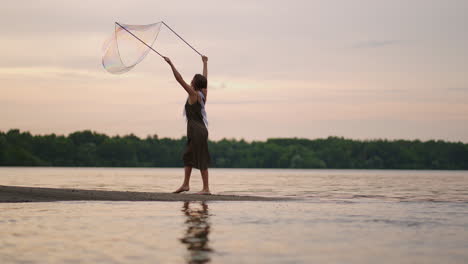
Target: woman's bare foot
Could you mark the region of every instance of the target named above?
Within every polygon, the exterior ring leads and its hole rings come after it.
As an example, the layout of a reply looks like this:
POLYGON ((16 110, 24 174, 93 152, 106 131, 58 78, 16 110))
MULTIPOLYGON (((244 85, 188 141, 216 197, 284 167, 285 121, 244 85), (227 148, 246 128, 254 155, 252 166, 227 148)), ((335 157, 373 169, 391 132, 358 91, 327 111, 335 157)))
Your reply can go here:
POLYGON ((178 193, 185 192, 190 190, 189 186, 184 186, 184 185, 182 186, 172 193, 178 193))
POLYGON ((204 189, 194 194, 203 195, 211 195, 211 193, 209 189, 207 190, 204 189))

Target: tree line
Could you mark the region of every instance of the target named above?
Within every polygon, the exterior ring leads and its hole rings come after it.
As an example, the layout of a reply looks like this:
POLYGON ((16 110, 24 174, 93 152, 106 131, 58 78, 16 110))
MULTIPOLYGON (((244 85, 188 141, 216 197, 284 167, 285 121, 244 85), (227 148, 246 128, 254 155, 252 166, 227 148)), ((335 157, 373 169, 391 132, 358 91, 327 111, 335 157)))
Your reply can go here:
MULTIPOLYGON (((324 139, 280 138, 249 142, 244 140, 224 139, 217 141, 208 141, 212 160, 212 167, 229 168, 319 168, 342 169, 433 169, 468 170, 468 144, 460 142, 406 140, 353 140, 340 137, 329 137, 324 139)), ((183 167, 181 156, 186 142, 186 136, 179 139, 160 138, 156 135, 140 138, 132 134, 121 136, 111 136, 87 130, 75 132, 68 135, 35 135, 15 129, 0 133, 0 166, 70 166, 105 167, 183 167)))

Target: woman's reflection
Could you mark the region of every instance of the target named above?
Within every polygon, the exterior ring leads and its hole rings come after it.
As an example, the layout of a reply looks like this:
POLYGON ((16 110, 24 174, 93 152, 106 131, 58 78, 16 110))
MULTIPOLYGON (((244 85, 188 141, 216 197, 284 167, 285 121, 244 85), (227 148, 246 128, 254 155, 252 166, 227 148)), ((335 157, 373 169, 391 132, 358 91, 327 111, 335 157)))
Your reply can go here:
POLYGON ((204 202, 192 202, 186 201, 184 203, 182 211, 187 217, 186 221, 187 229, 184 237, 180 239, 182 243, 186 245, 188 252, 188 263, 206 263, 210 262, 210 253, 212 250, 208 245, 209 240, 208 236, 210 231, 209 215, 208 210, 208 205, 204 202))

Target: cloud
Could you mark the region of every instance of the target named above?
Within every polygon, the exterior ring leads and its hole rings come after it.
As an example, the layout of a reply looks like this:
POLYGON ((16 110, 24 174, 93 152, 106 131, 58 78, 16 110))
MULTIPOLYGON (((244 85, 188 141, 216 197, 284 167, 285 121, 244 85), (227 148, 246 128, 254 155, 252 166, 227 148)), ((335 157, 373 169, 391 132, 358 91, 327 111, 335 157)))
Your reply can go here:
POLYGON ((392 88, 384 89, 377 88, 373 89, 369 88, 368 89, 360 88, 354 88, 352 89, 334 89, 334 91, 342 93, 350 93, 354 94, 358 93, 363 94, 396 94, 396 93, 400 94, 409 92, 409 90, 407 89, 392 88))
POLYGON ((450 87, 452 88, 447 88, 448 91, 455 92, 468 92, 468 87, 450 87))
POLYGON ((27 67, 29 66, 8 66, 4 67, 0 65, 0 79, 27 80, 40 80, 44 79, 51 80, 70 80, 83 81, 88 80, 99 81, 103 81, 119 79, 130 79, 139 78, 141 79, 150 77, 154 75, 154 73, 150 73, 143 71, 135 71, 129 72, 124 75, 114 74, 107 73, 102 67, 89 67, 85 69, 81 67, 63 67, 44 64, 42 65, 27 67))
POLYGON ((208 86, 210 86, 207 88, 211 89, 215 89, 217 90, 224 89, 228 88, 228 86, 226 82, 210 82, 208 86))
POLYGON ((358 48, 362 49, 369 48, 379 48, 394 45, 400 44, 402 42, 398 40, 372 40, 370 41, 359 42, 354 45, 353 44, 353 48, 358 48))
POLYGON ((70 68, 52 67, 0 67, 0 78, 5 79, 14 79, 25 80, 29 79, 33 80, 46 79, 79 80, 92 79, 97 80, 106 79, 110 79, 109 75, 108 75, 103 72, 98 72, 90 70, 74 69, 70 68))
POLYGON ((243 105, 248 104, 255 104, 253 105, 262 104, 281 103, 289 103, 288 101, 281 99, 266 99, 262 100, 222 100, 210 101, 210 104, 223 105, 235 105, 239 104, 243 105))

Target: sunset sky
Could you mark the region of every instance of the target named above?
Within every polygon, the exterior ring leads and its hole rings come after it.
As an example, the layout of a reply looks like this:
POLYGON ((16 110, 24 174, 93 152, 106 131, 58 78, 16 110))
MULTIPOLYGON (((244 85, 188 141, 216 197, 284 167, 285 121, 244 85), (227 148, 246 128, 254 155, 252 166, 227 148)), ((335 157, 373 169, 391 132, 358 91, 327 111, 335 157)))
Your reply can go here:
MULTIPOLYGON (((324 138, 332 135, 356 139, 439 139, 468 142, 468 1, 417 0, 307 1, 47 1, 6 1, 0 10, 0 131, 16 128, 41 134, 50 133, 67 134, 74 131, 88 129, 112 135, 133 133, 142 137, 154 134, 164 137, 178 138, 186 133, 182 109, 187 94, 175 81, 167 64, 156 54, 151 53, 129 73, 114 75, 107 73, 101 64, 103 42, 113 33, 114 21, 130 24, 149 24, 163 20, 209 58, 209 92, 207 109, 211 139, 232 138, 251 140, 262 140, 273 137, 324 138)), ((172 59, 187 81, 202 70, 201 58, 163 27, 155 48, 172 59)))

